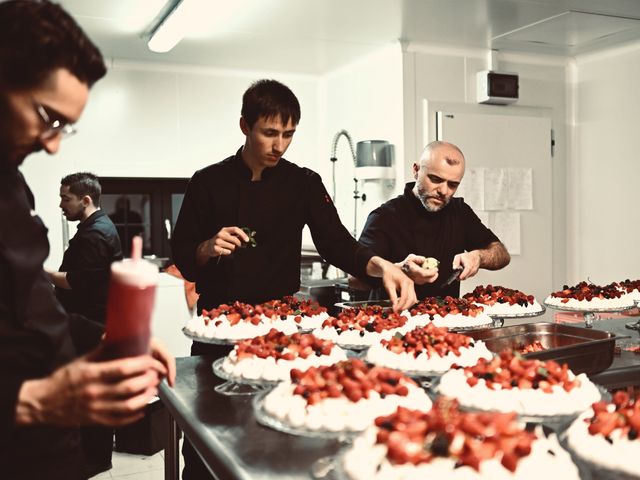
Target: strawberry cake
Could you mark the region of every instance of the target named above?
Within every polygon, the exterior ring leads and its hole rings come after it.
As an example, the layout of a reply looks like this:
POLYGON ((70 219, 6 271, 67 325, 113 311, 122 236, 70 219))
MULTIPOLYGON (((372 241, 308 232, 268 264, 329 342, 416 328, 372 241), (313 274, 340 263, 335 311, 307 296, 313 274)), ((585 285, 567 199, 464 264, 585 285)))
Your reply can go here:
POLYGON ((505 350, 491 360, 480 359, 475 366, 450 370, 441 377, 438 387, 439 394, 460 399, 461 406, 486 411, 516 412, 526 416, 552 416, 556 415, 571 416, 584 412, 592 403, 601 400, 600 390, 588 379, 585 373, 575 376, 565 363, 561 365, 552 360, 525 359, 511 351, 505 350))
POLYGON ((404 334, 397 334, 388 340, 383 340, 367 350, 366 360, 374 364, 409 372, 422 373, 444 372, 450 369, 452 365, 465 366, 475 365, 480 358, 491 359, 493 355, 481 340, 477 341, 468 336, 459 333, 451 332, 445 327, 437 327, 432 322, 423 327, 418 327, 404 334))
POLYGON ((627 295, 617 288, 616 284, 611 284, 604 286, 600 286, 588 283, 583 281, 576 285, 571 287, 564 285, 562 290, 550 294, 545 300, 546 305, 560 307, 565 309, 580 310, 599 310, 609 308, 617 309, 624 308, 629 308, 634 306, 634 302, 629 295, 627 295))
POLYGON ((290 375, 290 381, 280 383, 264 397, 257 397, 255 405, 258 419, 270 426, 274 426, 267 419, 275 420, 286 429, 302 430, 308 432, 353 432, 362 431, 370 425, 377 416, 390 414, 399 406, 426 411, 431 408, 431 402, 425 391, 412 380, 398 371, 381 367, 370 367, 360 360, 355 358, 329 366, 312 367, 304 371, 293 369, 290 375))
POLYGON ((251 380, 278 381, 289 380, 291 369, 295 368, 301 370, 322 365, 330 365, 347 359, 346 353, 330 341, 318 339, 311 334, 297 333, 286 335, 273 329, 266 335, 256 337, 238 342, 232 352, 222 360, 221 368, 224 373, 233 377, 251 380))
POLYGON ((397 333, 402 334, 412 329, 416 324, 406 315, 392 312, 391 309, 378 306, 369 306, 365 307, 345 309, 335 317, 330 317, 322 323, 322 327, 313 331, 314 335, 320 338, 332 340, 339 345, 347 347, 364 348, 378 343, 382 340, 387 340, 397 333))
POLYGON ((629 279, 616 283, 617 287, 627 295, 635 302, 640 302, 640 280, 630 280, 629 279))
POLYGON ((543 309, 542 305, 535 299, 533 295, 528 295, 518 290, 500 286, 486 285, 488 286, 479 285, 473 291, 464 295, 463 297, 473 303, 482 305, 486 314, 491 315, 505 315, 503 316, 542 313, 543 309))
POLYGON ((261 335, 266 335, 272 328, 287 334, 297 333, 298 328, 294 320, 290 318, 281 319, 271 307, 259 305, 255 306, 235 301, 232 305, 223 304, 212 310, 203 310, 201 316, 195 316, 190 319, 185 328, 185 333, 192 338, 199 338, 204 341, 227 340, 236 340, 250 338, 261 335))
POLYGON ((302 300, 292 296, 286 296, 281 300, 275 300, 261 304, 265 308, 272 308, 274 313, 283 320, 292 319, 301 330, 311 330, 320 327, 329 316, 327 309, 314 300, 302 300))
POLYGON ((409 310, 412 317, 418 325, 424 325, 430 322, 437 326, 447 327, 452 329, 475 328, 492 325, 493 321, 484 311, 482 306, 476 305, 463 298, 456 298, 449 296, 444 297, 428 297, 418 303, 409 310))
POLYGON ((528 430, 523 422, 519 422, 515 413, 463 413, 459 411, 456 400, 440 397, 429 412, 415 411, 400 407, 391 415, 375 418, 375 424, 355 439, 352 446, 348 447, 340 459, 339 468, 348 480, 405 480, 409 479, 468 480, 477 480, 561 478, 565 480, 579 480, 579 473, 569 454, 561 448, 554 433, 546 437, 540 427, 528 430))
MULTIPOLYGON (((569 448, 579 458, 597 469, 619 473, 621 472, 633 478, 640 478, 640 467, 638 462, 640 457, 640 395, 632 398, 626 391, 619 391, 613 394, 612 402, 601 401, 593 404, 592 408, 577 418, 565 433, 569 448)), ((619 475, 607 475, 607 478, 619 478, 619 475)))

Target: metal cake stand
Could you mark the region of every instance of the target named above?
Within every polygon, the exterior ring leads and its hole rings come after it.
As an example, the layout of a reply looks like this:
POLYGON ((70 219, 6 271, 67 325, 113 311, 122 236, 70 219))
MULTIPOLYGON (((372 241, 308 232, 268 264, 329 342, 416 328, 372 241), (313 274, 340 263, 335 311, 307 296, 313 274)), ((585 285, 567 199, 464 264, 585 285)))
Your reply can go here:
POLYGON ((570 312, 575 313, 582 313, 584 317, 585 328, 593 328, 593 322, 600 319, 599 313, 607 313, 605 312, 616 313, 626 311, 635 308, 636 304, 622 307, 610 307, 586 309, 581 309, 573 307, 565 307, 556 305, 552 305, 545 302, 545 305, 553 310, 570 312))
MULTIPOLYGON (((487 314, 492 318, 493 322, 493 327, 500 327, 504 326, 504 319, 511 319, 530 318, 537 317, 543 315, 546 311, 545 305, 541 305, 541 309, 540 311, 509 314, 487 314)), ((478 306, 483 304, 477 303, 478 306)))
MULTIPOLYGON (((626 324, 626 328, 640 332, 640 318, 638 321, 634 322, 630 322, 626 324)), ((636 307, 640 308, 640 299, 636 300, 635 301, 636 307)))

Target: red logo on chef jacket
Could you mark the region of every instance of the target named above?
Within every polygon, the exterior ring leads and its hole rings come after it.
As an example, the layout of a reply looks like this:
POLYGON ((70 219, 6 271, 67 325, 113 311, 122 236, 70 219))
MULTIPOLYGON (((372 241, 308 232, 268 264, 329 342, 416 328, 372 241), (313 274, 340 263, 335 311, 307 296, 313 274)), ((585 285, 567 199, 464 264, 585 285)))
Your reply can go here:
POLYGON ((332 204, 331 199, 328 194, 325 194, 324 197, 325 202, 330 204, 331 202, 332 204))

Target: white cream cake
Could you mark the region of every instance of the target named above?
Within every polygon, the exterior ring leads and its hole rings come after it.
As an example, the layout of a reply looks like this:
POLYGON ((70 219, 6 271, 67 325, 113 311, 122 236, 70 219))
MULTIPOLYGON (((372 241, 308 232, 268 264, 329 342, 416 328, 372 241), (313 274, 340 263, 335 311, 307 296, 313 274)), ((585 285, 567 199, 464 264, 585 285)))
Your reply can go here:
POLYGON ((203 310, 202 315, 191 317, 186 326, 186 330, 191 336, 200 337, 205 341, 210 339, 223 340, 239 340, 267 334, 272 328, 287 334, 297 333, 298 328, 294 320, 287 318, 283 320, 276 315, 266 316, 261 307, 236 302, 231 305, 224 304, 209 311, 203 310))
POLYGON ((640 478, 640 440, 639 436, 640 426, 640 397, 633 398, 623 391, 618 391, 613 396, 612 402, 599 402, 574 421, 565 433, 569 447, 580 459, 597 468, 621 473, 640 478))
POLYGON ((601 393, 585 374, 575 375, 567 367, 551 360, 547 361, 517 357, 511 352, 504 351, 489 361, 482 359, 474 366, 451 370, 442 376, 438 385, 438 394, 458 398, 463 407, 488 411, 515 412, 522 415, 541 416, 566 415, 576 415, 588 409, 591 404, 601 399, 601 393))
POLYGON ((446 327, 450 329, 466 329, 490 326, 493 322, 492 318, 485 313, 483 307, 472 303, 465 299, 447 296, 445 297, 428 297, 421 301, 409 310, 412 320, 419 326, 423 326, 430 322, 439 327, 446 327))
POLYGON ((268 334, 239 342, 224 360, 222 364, 222 370, 228 374, 235 377, 252 380, 281 381, 289 380, 291 369, 305 370, 311 367, 317 367, 323 365, 330 365, 347 359, 345 351, 335 345, 331 341, 318 339, 310 334, 295 333, 291 335, 287 335, 272 329, 268 334))
POLYGON ((389 414, 399 406, 420 410, 427 410, 431 408, 431 401, 424 390, 400 372, 380 367, 369 367, 359 359, 352 359, 331 366, 313 367, 303 372, 296 370, 291 370, 291 381, 282 382, 264 397, 264 410, 267 415, 283 424, 293 428, 314 431, 349 432, 362 431, 370 425, 377 416, 389 414))
MULTIPOLYGON (((561 478, 565 480, 576 480, 580 478, 578 469, 571 459, 569 453, 562 449, 554 433, 546 437, 539 426, 533 432, 525 431, 524 425, 508 414, 490 414, 456 413, 449 410, 446 415, 435 419, 433 411, 426 413, 399 410, 393 415, 376 419, 375 424, 359 435, 340 457, 340 469, 348 480, 411 480, 415 479, 460 480, 537 480, 541 478, 561 478)), ((437 400, 435 410, 442 401, 437 400)))
POLYGON ((374 364, 409 372, 444 372, 450 369, 453 364, 460 366, 468 366, 475 365, 480 358, 491 359, 493 355, 482 341, 476 341, 465 335, 449 331, 446 327, 437 327, 432 322, 423 327, 418 327, 403 335, 397 334, 389 340, 384 340, 368 349, 365 360, 374 364))

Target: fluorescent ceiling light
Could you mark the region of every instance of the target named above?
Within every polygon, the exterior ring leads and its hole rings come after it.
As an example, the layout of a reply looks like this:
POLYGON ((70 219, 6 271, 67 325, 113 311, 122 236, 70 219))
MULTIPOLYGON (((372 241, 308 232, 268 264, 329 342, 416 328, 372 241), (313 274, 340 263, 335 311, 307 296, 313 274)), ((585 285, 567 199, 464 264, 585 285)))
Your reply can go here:
POLYGON ((188 29, 196 3, 190 0, 177 0, 166 12, 160 19, 152 32, 147 44, 150 50, 159 53, 164 53, 169 51, 179 43, 185 35, 188 29))
POLYGON ((179 43, 187 33, 191 39, 199 37, 209 39, 216 36, 221 36, 230 31, 246 28, 247 22, 255 21, 260 17, 261 11, 268 6, 268 0, 252 0, 251 9, 247 9, 246 5, 249 0, 170 0, 157 16, 148 32, 148 48, 152 51, 160 53, 168 52, 179 43))

